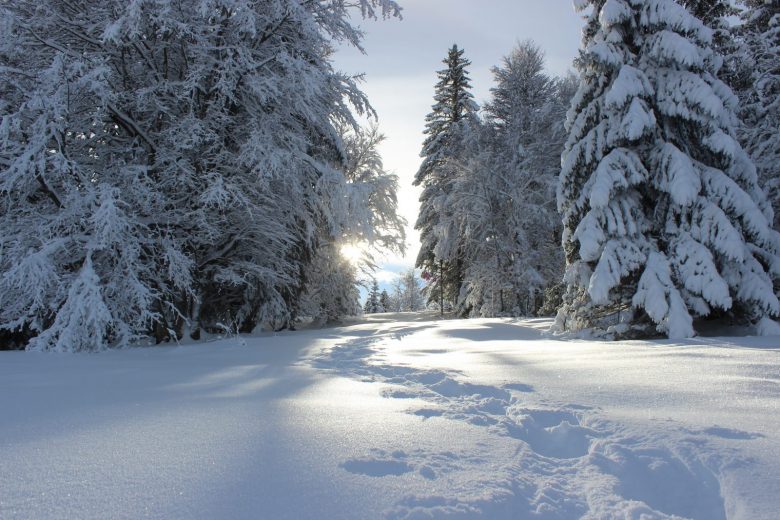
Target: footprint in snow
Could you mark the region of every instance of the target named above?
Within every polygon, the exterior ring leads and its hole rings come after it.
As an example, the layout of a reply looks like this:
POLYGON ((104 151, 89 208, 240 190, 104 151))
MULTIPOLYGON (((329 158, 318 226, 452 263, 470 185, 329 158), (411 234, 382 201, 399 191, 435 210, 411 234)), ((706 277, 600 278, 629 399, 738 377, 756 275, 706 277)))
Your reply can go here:
POLYGON ((435 480, 444 475, 467 468, 484 464, 485 460, 481 457, 465 453, 457 454, 449 451, 435 452, 422 449, 415 450, 409 453, 399 450, 389 453, 383 450, 375 449, 370 456, 350 459, 340 465, 344 469, 350 473, 372 477, 400 476, 408 473, 417 472, 419 476, 428 480, 435 480))
POLYGON ((545 457, 560 459, 571 459, 587 456, 592 438, 598 436, 597 432, 580 425, 578 418, 570 412, 557 410, 514 410, 510 415, 511 422, 507 424, 507 432, 510 436, 526 442, 534 452, 545 457))
POLYGON ((347 471, 354 474, 360 474, 373 477, 398 476, 408 473, 415 469, 405 461, 406 455, 403 451, 395 451, 388 455, 385 451, 377 450, 377 456, 373 457, 350 459, 340 465, 347 471))

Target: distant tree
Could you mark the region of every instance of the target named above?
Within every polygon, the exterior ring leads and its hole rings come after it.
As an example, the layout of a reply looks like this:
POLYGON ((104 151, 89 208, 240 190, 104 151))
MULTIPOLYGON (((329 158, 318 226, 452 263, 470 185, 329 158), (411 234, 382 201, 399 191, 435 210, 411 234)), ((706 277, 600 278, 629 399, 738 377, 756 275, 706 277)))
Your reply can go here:
POLYGON ((423 160, 414 180, 414 186, 421 186, 420 212, 414 228, 420 231, 421 245, 415 266, 429 273, 440 273, 427 288, 428 300, 434 300, 443 297, 453 302, 457 300, 463 278, 463 260, 459 256, 458 233, 453 227, 452 213, 447 204, 447 198, 458 172, 460 159, 463 155, 463 145, 477 120, 476 115, 478 108, 470 91, 471 87, 467 69, 470 63, 464 56, 464 51, 454 44, 444 61, 446 68, 439 71, 434 97, 435 103, 426 118, 425 139, 421 153, 423 160))
POLYGON ((422 284, 414 269, 411 269, 398 276, 393 283, 393 294, 390 298, 390 302, 391 309, 395 312, 403 312, 418 311, 424 309, 425 305, 425 301, 421 292, 422 284))
POLYGON ((384 313, 391 311, 391 300, 389 295, 386 290, 382 290, 379 300, 379 312, 384 313))
POLYGON ((414 269, 411 269, 402 276, 404 290, 403 295, 403 309, 411 311, 417 311, 425 309, 425 301, 421 292, 422 284, 414 269))
POLYGON ((589 10, 578 65, 581 83, 568 118, 569 139, 564 150, 558 196, 559 209, 563 214, 567 291, 555 325, 562 330, 588 329, 611 337, 644 336, 659 332, 675 339, 694 335, 693 317, 719 317, 754 323, 762 334, 780 329, 771 318, 780 314, 780 305, 771 285, 780 275, 780 235, 769 226, 766 197, 757 183, 754 165, 735 139, 737 102, 727 86, 717 77, 721 60, 712 47, 713 31, 673 0, 581 0, 576 3, 580 10, 589 10))
POLYGON ((382 308, 380 300, 379 288, 378 283, 375 278, 374 280, 373 278, 371 287, 368 293, 367 299, 364 308, 364 312, 368 314, 383 312, 381 309, 382 308))

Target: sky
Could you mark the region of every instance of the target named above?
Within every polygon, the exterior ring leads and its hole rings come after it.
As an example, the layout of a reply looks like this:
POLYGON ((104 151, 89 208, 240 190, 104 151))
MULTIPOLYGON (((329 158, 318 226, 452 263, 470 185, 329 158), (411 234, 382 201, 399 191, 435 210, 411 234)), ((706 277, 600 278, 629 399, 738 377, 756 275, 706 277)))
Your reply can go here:
POLYGON ((472 64, 469 68, 475 99, 479 104, 488 99, 492 82, 491 67, 499 64, 517 42, 532 39, 546 52, 548 72, 560 76, 570 70, 579 46, 582 21, 572 6, 571 0, 397 0, 403 9, 403 20, 358 21, 358 25, 365 31, 364 54, 353 48, 339 48, 334 59, 336 68, 350 74, 365 73, 365 80, 362 86, 377 114, 380 129, 387 137, 380 150, 386 169, 399 176, 399 210, 408 222, 407 230, 408 240, 406 255, 391 255, 378 259, 380 268, 376 274, 377 280, 384 285, 395 277, 396 273, 412 267, 419 248, 419 238, 413 227, 418 211, 419 190, 411 185, 421 160, 419 155, 424 137, 425 116, 430 112, 438 70, 443 68, 442 61, 452 44, 459 44, 472 64))

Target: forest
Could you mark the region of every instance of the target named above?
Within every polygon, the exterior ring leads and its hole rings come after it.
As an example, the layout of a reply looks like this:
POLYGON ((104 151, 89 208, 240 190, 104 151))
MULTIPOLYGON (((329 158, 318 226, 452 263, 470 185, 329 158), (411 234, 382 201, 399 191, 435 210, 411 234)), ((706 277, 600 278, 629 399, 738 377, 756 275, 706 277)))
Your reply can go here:
MULTIPOLYGON (((13 0, 0 6, 0 341, 3 348, 90 352, 137 343, 201 338, 202 334, 291 329, 302 319, 326 324, 361 312, 358 286, 371 286, 371 274, 384 253, 405 251, 404 219, 398 215, 398 175, 385 169, 378 148, 384 137, 376 123, 362 123, 375 114, 356 77, 335 70, 332 57, 336 45, 362 46, 358 19, 401 18, 402 10, 394 1, 203 0, 193 9, 187 1, 13 0), (341 249, 358 243, 366 252, 357 263, 345 259, 341 249)), ((456 44, 448 50, 438 80, 414 184, 422 189, 417 229, 423 244, 416 257, 426 304, 463 317, 556 315, 559 332, 588 331, 605 338, 695 335, 700 320, 753 326, 760 334, 778 330, 780 264, 778 142, 778 3, 773 1, 745 0, 736 8, 725 0, 575 1, 585 19, 582 46, 572 74, 557 78, 546 72, 544 50, 529 40, 518 43, 493 70, 491 98, 479 107, 472 97, 467 52, 456 44)))
POLYGON ((0 520, 58 519, 247 520, 778 520, 780 502, 780 0, 149 0, 0 0, 0 520))

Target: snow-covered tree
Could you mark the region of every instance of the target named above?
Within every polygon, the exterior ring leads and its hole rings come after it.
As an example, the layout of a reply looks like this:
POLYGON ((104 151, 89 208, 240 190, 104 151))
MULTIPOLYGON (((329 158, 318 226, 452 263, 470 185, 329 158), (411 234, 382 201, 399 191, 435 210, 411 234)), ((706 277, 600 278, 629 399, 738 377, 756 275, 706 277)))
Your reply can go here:
POLYGON ((322 322, 332 321, 346 315, 353 315, 359 307, 357 285, 360 274, 370 274, 375 268, 373 252, 403 252, 405 240, 405 220, 397 214, 398 176, 385 171, 378 147, 384 138, 375 125, 364 129, 341 125, 339 129, 346 162, 337 166, 341 172, 331 178, 328 199, 338 203, 328 212, 332 215, 331 226, 324 230, 325 235, 317 242, 323 244, 316 252, 311 268, 305 271, 304 306, 300 313, 322 322), (348 259, 339 251, 345 244, 359 253, 348 259))
POLYGON ((780 230, 780 0, 744 0, 745 9, 742 15, 742 24, 736 28, 737 35, 745 45, 747 53, 739 56, 744 62, 744 69, 748 71, 745 82, 736 88, 741 108, 740 114, 743 123, 739 135, 740 141, 754 160, 758 171, 760 181, 766 190, 774 209, 774 228, 780 230))
POLYGON ((454 227, 452 210, 447 205, 447 199, 463 158, 465 141, 469 139, 476 123, 477 106, 470 91, 471 87, 467 69, 471 62, 465 58, 463 49, 454 44, 443 62, 447 67, 437 72, 439 79, 435 87, 434 104, 426 118, 425 139, 421 153, 423 160, 414 180, 414 186, 422 186, 419 216, 414 228, 420 231, 421 248, 415 266, 428 273, 440 273, 426 289, 429 300, 438 302, 442 297, 453 302, 458 299, 463 278, 463 260, 459 256, 458 232, 454 227))
POLYGON ((454 184, 448 203, 458 220, 465 263, 464 284, 461 305, 476 316, 520 315, 532 313, 540 302, 544 287, 559 282, 563 268, 563 259, 559 244, 560 226, 555 210, 555 187, 565 135, 563 124, 573 90, 572 80, 556 80, 545 73, 543 52, 532 42, 525 42, 516 47, 493 72, 496 80, 491 101, 485 107, 485 122, 482 126, 478 149, 454 184))
POLYGON ((390 297, 386 290, 382 290, 379 299, 379 306, 380 310, 377 312, 385 313, 391 311, 392 306, 390 297))
POLYGON ((578 10, 588 11, 578 66, 581 82, 568 117, 569 137, 564 151, 558 194, 559 210, 563 213, 567 292, 555 326, 560 330, 590 329, 614 336, 647 335, 657 331, 675 339, 694 335, 694 317, 724 317, 756 323, 761 333, 778 327, 771 318, 780 314, 780 305, 771 285, 780 275, 780 236, 768 225, 773 214, 759 185, 753 163, 735 139, 737 100, 717 75, 722 60, 711 47, 714 32, 674 0, 576 0, 578 10))
POLYGON ((149 334, 162 341, 233 322, 242 332, 258 326, 285 327, 296 317, 308 273, 335 271, 317 267, 351 226, 344 151, 337 126, 354 123, 351 109, 370 110, 354 80, 334 70, 330 58, 334 41, 360 46, 361 32, 350 22, 349 9, 356 6, 366 17, 398 15, 399 8, 392 0, 360 0, 354 3, 283 0, 203 0, 195 5, 159 0, 104 1, 22 0, 0 4, 0 230, 0 330, 24 335, 37 349, 94 350, 149 334), (100 312, 86 317, 74 302, 103 300, 100 312))
POLYGON ((372 279, 372 283, 368 293, 366 302, 364 306, 364 312, 368 314, 373 313, 383 312, 380 300, 380 296, 378 283, 376 279, 372 279))
POLYGON ((722 61, 717 67, 717 76, 733 89, 742 81, 745 73, 745 62, 740 56, 740 45, 735 37, 732 29, 733 21, 739 15, 739 10, 734 4, 734 0, 678 0, 681 4, 707 27, 713 31, 711 45, 715 51, 716 59, 722 61))
POLYGON ((384 252, 403 253, 405 249, 405 232, 406 220, 398 214, 398 176, 385 170, 379 147, 386 139, 375 124, 365 128, 341 127, 341 133, 346 161, 343 171, 347 182, 347 214, 342 218, 347 223, 343 226, 341 241, 364 244, 366 248, 363 267, 369 271, 375 267, 372 253, 379 251, 384 252))
POLYGON ((413 268, 397 276, 393 283, 393 294, 389 297, 390 301, 390 306, 388 310, 396 312, 410 312, 422 310, 425 306, 425 302, 422 293, 422 283, 413 268))
POLYGON ((337 245, 333 243, 327 243, 319 247, 311 263, 306 266, 305 277, 308 282, 301 298, 299 314, 312 319, 315 323, 322 324, 335 322, 346 316, 354 316, 360 314, 358 282, 356 274, 356 266, 342 255, 337 245))

